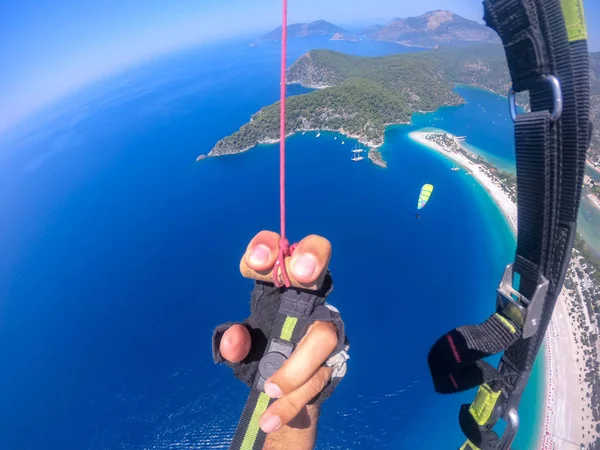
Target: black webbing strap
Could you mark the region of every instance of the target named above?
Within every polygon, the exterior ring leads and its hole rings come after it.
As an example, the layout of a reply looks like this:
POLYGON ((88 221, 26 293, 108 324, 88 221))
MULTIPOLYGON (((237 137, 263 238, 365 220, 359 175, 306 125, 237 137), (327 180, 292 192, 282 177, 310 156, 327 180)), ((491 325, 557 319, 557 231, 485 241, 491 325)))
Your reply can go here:
POLYGON ((230 450, 260 450, 264 446, 266 435, 259 427, 259 420, 262 414, 273 401, 264 392, 264 383, 285 361, 291 354, 295 346, 302 338, 310 324, 309 319, 316 306, 324 302, 325 298, 310 292, 291 288, 283 292, 275 320, 268 339, 268 344, 264 354, 259 363, 259 368, 252 385, 250 393, 239 421, 237 428, 230 446, 230 450))
MULTIPOLYGON (((517 169, 518 239, 514 270, 521 275, 520 293, 530 300, 543 277, 549 285, 535 333, 530 338, 518 340, 504 354, 499 369, 504 376, 504 382, 494 384, 494 388, 502 388, 509 399, 510 407, 517 407, 541 344, 564 280, 571 253, 581 192, 581 180, 587 142, 578 142, 578 107, 570 48, 560 2, 556 0, 533 1, 520 0, 530 25, 540 27, 536 39, 543 39, 544 45, 531 46, 540 49, 545 47, 546 52, 526 55, 539 62, 535 64, 540 70, 531 79, 531 71, 520 70, 506 53, 511 72, 521 83, 515 89, 530 91, 531 112, 517 117, 515 128, 515 140, 517 169), (562 115, 556 117, 558 99, 548 75, 559 79, 562 96, 562 115)), ((485 1, 487 23, 501 34, 505 48, 510 48, 515 40, 520 40, 505 25, 506 20, 513 21, 515 16, 501 21, 493 20, 495 6, 502 3, 515 3, 516 0, 485 1)), ((589 104, 589 97, 580 101, 589 104)))
POLYGON ((429 353, 428 362, 436 392, 448 394, 467 390, 485 383, 489 383, 502 377, 498 370, 481 359, 503 351, 515 342, 521 335, 521 330, 513 321, 501 314, 495 313, 480 325, 471 325, 459 327, 451 331, 439 339, 433 346, 429 353))
MULTIPOLYGON (((436 388, 439 392, 452 392, 472 387, 478 376, 482 381, 476 399, 471 405, 463 405, 459 417, 461 428, 469 440, 460 449, 505 450, 510 447, 518 426, 517 409, 550 320, 568 268, 574 239, 589 137, 589 83, 588 58, 584 24, 580 33, 567 32, 560 0, 484 0, 486 24, 498 32, 504 45, 513 85, 509 100, 515 102, 514 92, 529 91, 531 112, 515 116, 515 138, 517 177, 518 221, 518 240, 514 264, 508 267, 499 290, 496 312, 518 329, 518 336, 509 340, 495 329, 492 338, 498 340, 494 346, 489 344, 490 334, 470 331, 475 340, 467 344, 467 351, 477 349, 485 356, 487 348, 504 352, 498 370, 491 371, 479 361, 469 361, 470 373, 451 366, 464 327, 453 330, 435 344, 430 355, 430 365, 436 388), (501 417, 507 422, 507 428, 501 439, 492 429, 501 417), (521 276, 518 289, 512 288, 514 272, 521 276), (452 374, 451 385, 439 374, 452 374)), ((580 0, 564 0, 565 8, 577 8, 577 17, 582 23, 583 13, 580 0)), ((487 322, 474 328, 484 327, 487 322)))

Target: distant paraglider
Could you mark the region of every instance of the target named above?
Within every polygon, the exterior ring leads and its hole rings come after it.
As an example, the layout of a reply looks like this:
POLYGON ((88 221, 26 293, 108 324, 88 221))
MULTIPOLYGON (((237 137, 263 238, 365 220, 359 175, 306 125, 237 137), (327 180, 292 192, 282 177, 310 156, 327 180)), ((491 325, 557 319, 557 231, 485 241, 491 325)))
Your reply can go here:
POLYGON ((425 184, 422 188, 419 195, 418 204, 417 209, 421 209, 425 206, 429 199, 433 191, 434 186, 430 184, 425 184))

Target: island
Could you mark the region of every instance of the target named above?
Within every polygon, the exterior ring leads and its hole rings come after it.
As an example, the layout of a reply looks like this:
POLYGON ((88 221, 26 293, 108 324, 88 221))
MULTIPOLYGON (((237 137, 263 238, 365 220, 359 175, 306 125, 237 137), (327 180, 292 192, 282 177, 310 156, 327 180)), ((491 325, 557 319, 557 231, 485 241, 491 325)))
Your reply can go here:
MULTIPOLYGON (((308 23, 298 23, 287 25, 287 34, 288 38, 299 38, 317 36, 331 36, 344 33, 344 29, 338 26, 324 20, 319 20, 308 23)), ((282 30, 281 26, 261 37, 258 42, 278 41, 281 40, 282 30)))
MULTIPOLYGON (((287 83, 304 85, 318 90, 305 94, 291 97, 287 100, 286 122, 288 135, 299 131, 318 130, 335 131, 358 140, 370 149, 378 149, 383 144, 385 128, 392 124, 409 123, 414 111, 433 111, 443 106, 463 104, 464 100, 453 89, 458 84, 477 86, 498 93, 506 93, 511 83, 502 46, 489 44, 469 48, 445 48, 435 51, 407 53, 375 58, 354 56, 327 50, 314 50, 303 55, 289 67, 287 74, 287 83)), ((278 142, 279 136, 279 102, 262 109, 253 115, 250 121, 233 134, 220 140, 208 154, 209 157, 240 153, 261 144, 278 142)), ((373 153, 371 160, 383 165, 382 154, 373 153)))
POLYGON ((368 158, 376 165, 380 167, 385 168, 387 167, 387 163, 383 158, 381 154, 382 153, 375 149, 370 149, 368 152, 368 158))
MULTIPOLYGON (((600 448, 600 381, 598 377, 600 366, 598 339, 600 328, 597 312, 600 308, 600 264, 589 252, 583 239, 578 235, 563 289, 557 301, 554 313, 546 334, 544 412, 538 442, 539 449, 576 448, 571 445, 563 447, 564 443, 581 443, 587 448, 600 448)), ((486 190, 505 216, 513 232, 517 232, 516 180, 514 175, 498 170, 465 147, 462 140, 442 130, 409 132, 411 139, 430 149, 437 151, 463 168, 466 174, 474 177, 486 190)))

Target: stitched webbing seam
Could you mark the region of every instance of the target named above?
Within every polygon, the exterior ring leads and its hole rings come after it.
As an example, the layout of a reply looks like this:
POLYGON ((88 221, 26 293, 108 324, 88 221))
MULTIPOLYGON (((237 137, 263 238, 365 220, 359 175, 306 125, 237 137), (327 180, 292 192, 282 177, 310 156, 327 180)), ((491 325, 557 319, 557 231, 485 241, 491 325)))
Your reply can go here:
POLYGON ((481 426, 485 425, 489 419, 500 395, 501 391, 494 392, 487 384, 482 384, 479 388, 474 400, 469 408, 469 411, 477 423, 481 426))
POLYGON ((497 318, 510 330, 513 334, 517 332, 517 331, 514 325, 507 319, 505 317, 498 313, 496 313, 497 318))

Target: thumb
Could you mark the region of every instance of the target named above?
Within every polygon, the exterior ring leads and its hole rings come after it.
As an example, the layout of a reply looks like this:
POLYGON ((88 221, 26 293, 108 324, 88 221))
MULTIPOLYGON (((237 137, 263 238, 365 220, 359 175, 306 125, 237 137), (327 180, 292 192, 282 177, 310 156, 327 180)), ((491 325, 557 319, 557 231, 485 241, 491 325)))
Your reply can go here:
POLYGON ((229 362, 236 363, 245 359, 249 352, 251 347, 251 337, 246 327, 239 324, 235 324, 225 331, 221 339, 219 350, 224 358, 229 362))
POLYGON ((270 270, 273 266, 277 257, 279 249, 279 245, 280 235, 274 232, 262 230, 250 242, 244 256, 246 264, 252 269, 258 272, 270 270))
POLYGON ((326 270, 330 260, 332 251, 331 244, 327 239, 317 235, 309 235, 300 241, 294 251, 291 257, 290 266, 291 272, 295 279, 302 283, 313 283, 326 270))

